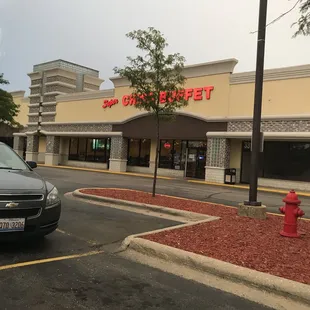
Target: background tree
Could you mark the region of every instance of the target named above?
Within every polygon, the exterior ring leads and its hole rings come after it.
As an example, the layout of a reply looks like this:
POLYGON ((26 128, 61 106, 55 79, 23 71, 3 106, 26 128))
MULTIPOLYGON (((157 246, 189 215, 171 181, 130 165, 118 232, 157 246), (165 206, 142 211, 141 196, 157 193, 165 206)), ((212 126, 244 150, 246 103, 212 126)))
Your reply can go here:
POLYGON ((309 35, 310 33, 310 0, 299 0, 300 8, 300 15, 301 15, 297 22, 293 24, 293 26, 297 25, 298 26, 298 30, 296 31, 294 36, 303 35, 309 35))
MULTIPOLYGON (((0 88, 0 122, 3 122, 11 126, 16 126, 20 125, 14 120, 14 117, 18 115, 19 110, 19 106, 14 103, 12 95, 6 91, 0 88)), ((9 82, 3 78, 3 74, 0 74, 0 85, 7 84, 9 84, 9 82)))
MULTIPOLYGON (((298 7, 299 8, 300 16, 298 20, 294 23, 293 22, 292 27, 296 27, 298 28, 294 34, 293 37, 297 37, 299 35, 303 35, 305 36, 310 35, 310 0, 295 0, 295 1, 291 8, 287 11, 283 13, 273 20, 267 24, 267 27, 275 23, 291 12, 298 7)), ((253 31, 252 34, 257 32, 258 31, 253 31)))
POLYGON ((124 68, 114 68, 114 72, 122 77, 127 78, 131 84, 132 93, 131 98, 131 102, 137 108, 148 112, 155 117, 156 123, 156 146, 156 153, 153 186, 153 197, 155 196, 160 146, 160 126, 161 120, 171 121, 176 110, 187 105, 188 101, 184 98, 185 92, 184 88, 185 78, 182 74, 185 60, 179 53, 165 55, 165 49, 168 45, 162 33, 151 27, 146 30, 139 30, 128 33, 127 37, 137 42, 136 46, 144 55, 140 55, 135 58, 127 57, 129 65, 124 68))

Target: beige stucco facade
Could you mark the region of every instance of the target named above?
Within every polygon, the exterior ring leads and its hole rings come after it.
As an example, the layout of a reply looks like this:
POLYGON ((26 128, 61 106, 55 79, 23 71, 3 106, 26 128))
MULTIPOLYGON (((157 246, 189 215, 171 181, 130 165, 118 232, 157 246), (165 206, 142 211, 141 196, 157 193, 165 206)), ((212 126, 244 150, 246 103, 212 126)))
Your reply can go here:
MULTIPOLYGON (((81 92, 77 91, 63 92, 65 86, 72 89, 72 81, 79 78, 63 72, 64 77, 59 84, 63 88, 52 98, 43 94, 41 105, 36 93, 30 96, 31 102, 19 92, 13 94, 15 102, 21 106, 20 114, 17 119, 21 124, 28 124, 23 133, 19 133, 16 137, 24 136, 31 137, 33 142, 28 145, 29 156, 37 152, 40 163, 45 161, 48 154, 49 161, 56 164, 124 171, 132 171, 144 173, 153 173, 156 151, 156 143, 147 113, 139 110, 133 105, 127 104, 131 91, 129 82, 119 77, 111 77, 115 88, 108 90, 98 90, 101 80, 91 72, 92 76, 85 74, 84 81, 88 86, 81 92), (110 156, 107 162, 90 162, 70 159, 70 139, 75 137, 94 139, 110 139, 110 156), (128 141, 132 138, 150 139, 149 161, 147 166, 136 166, 128 165, 128 141), (104 107, 105 103, 114 100, 114 104, 109 107, 104 107), (35 136, 39 130, 41 136, 37 142, 35 136)), ((183 74, 186 78, 185 89, 189 90, 189 105, 177 112, 178 118, 176 124, 165 125, 161 139, 184 141, 198 140, 206 142, 204 176, 206 181, 224 183, 225 169, 232 168, 236 169, 236 179, 239 183, 246 173, 246 161, 249 157, 244 143, 251 140, 251 132, 254 96, 254 72, 234 73, 234 69, 237 64, 236 58, 189 66, 185 67, 183 74)), ((308 103, 310 96, 310 64, 294 67, 266 70, 264 77, 264 84, 262 118, 262 129, 265 141, 289 141, 306 142, 310 140, 310 107, 308 103)), ((187 177, 186 170, 187 160, 184 169, 159 169, 159 174, 176 177, 187 177)), ((274 179, 260 178, 260 184, 287 188, 288 180, 274 179)), ((41 73, 30 73, 32 84, 36 83, 41 73)), ((308 188, 308 182, 299 182, 295 184, 301 183, 303 189, 308 188)), ((47 70, 47 78, 52 74, 47 70)), ((58 86, 57 77, 54 83, 58 86)))
POLYGON ((20 125, 25 126, 26 126, 28 122, 29 104, 29 98, 25 97, 25 91, 16 91, 11 93, 12 97, 13 95, 14 103, 17 104, 19 107, 19 112, 17 116, 15 117, 15 121, 19 123, 20 125))

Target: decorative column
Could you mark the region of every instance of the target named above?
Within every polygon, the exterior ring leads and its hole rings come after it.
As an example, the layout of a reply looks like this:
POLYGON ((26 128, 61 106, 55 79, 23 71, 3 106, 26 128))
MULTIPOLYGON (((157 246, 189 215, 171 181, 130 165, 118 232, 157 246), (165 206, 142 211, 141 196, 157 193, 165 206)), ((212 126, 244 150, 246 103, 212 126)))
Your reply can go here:
POLYGON ((127 169, 127 163, 128 145, 128 141, 126 138, 120 137, 112 137, 111 140, 110 162, 110 166, 109 170, 111 171, 120 172, 125 172, 127 169))
POLYGON ((60 141, 60 137, 54 136, 47 136, 46 141, 46 145, 45 164, 48 165, 58 165, 59 163, 59 157, 60 141))
POLYGON ((39 136, 37 135, 27 135, 27 142, 26 157, 26 161, 32 161, 37 162, 38 160, 39 141, 39 136))
POLYGON ((26 140, 24 136, 20 136, 16 135, 14 137, 14 142, 13 146, 14 150, 19 156, 23 158, 24 149, 25 145, 25 140, 26 140))
POLYGON ((206 181, 210 182, 219 183, 224 183, 224 179, 225 169, 229 168, 230 152, 230 142, 228 139, 220 138, 209 138, 207 144, 207 154, 206 177, 206 181))
POLYGON ((69 154, 69 150, 70 138, 66 137, 61 137, 60 140, 59 161, 59 164, 62 165, 67 165, 69 154))

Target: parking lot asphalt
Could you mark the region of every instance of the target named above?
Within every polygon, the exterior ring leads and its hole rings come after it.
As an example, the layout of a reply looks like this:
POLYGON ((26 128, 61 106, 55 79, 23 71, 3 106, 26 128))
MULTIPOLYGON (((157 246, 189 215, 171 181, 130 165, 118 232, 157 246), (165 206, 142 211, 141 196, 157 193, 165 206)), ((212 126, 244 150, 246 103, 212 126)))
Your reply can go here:
POLYGON ((78 188, 90 186, 131 187, 139 182, 140 189, 152 181, 135 179, 135 182, 122 176, 107 175, 85 172, 80 172, 54 169, 40 168, 36 171, 58 187, 63 203, 63 210, 59 228, 56 232, 42 240, 30 241, 21 243, 1 244, 0 251, 0 288, 1 292, 0 299, 1 309, 123 309, 268 309, 262 306, 238 297, 164 272, 126 259, 115 253, 122 240, 129 235, 175 225, 175 222, 100 206, 67 198, 63 195, 78 188))
MULTIPOLYGON (((68 182, 77 187, 109 187, 134 189, 151 192, 152 188, 152 178, 135 177, 126 175, 121 175, 105 173, 100 173, 54 168, 43 168, 39 167, 38 171, 42 172, 46 177, 57 182, 61 178, 62 184, 68 182)), ((242 189, 208 185, 196 183, 192 183, 181 180, 167 180, 159 179, 157 183, 157 193, 205 201, 233 206, 237 206, 242 202, 248 200, 248 190, 242 189)), ((279 207, 283 205, 283 199, 285 195, 276 193, 264 192, 258 192, 258 200, 262 202, 267 207, 267 211, 273 213, 280 214, 279 207)), ((301 202, 301 207, 306 213, 305 217, 310 218, 310 197, 300 197, 301 202)))

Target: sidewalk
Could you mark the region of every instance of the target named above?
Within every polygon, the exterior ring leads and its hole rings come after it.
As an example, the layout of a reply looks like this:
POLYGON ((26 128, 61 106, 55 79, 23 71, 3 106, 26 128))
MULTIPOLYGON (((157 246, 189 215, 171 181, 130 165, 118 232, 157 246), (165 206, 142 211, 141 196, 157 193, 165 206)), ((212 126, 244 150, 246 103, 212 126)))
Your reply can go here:
MULTIPOLYGON (((62 169, 81 171, 86 171, 100 173, 129 176, 136 177, 152 179, 154 175, 150 174, 146 174, 129 172, 114 172, 107 170, 76 167, 68 166, 53 166, 42 164, 38 164, 39 167, 55 168, 62 169)), ((159 180, 176 180, 183 181, 187 183, 196 184, 207 185, 222 188, 232 189, 249 190, 249 185, 237 184, 233 185, 208 182, 202 180, 184 179, 179 179, 171 177, 159 176, 158 177, 159 180)), ((274 188, 260 187, 259 186, 258 191, 264 193, 269 193, 282 194, 286 195, 288 193, 289 189, 286 190, 274 188)), ((298 195, 302 197, 310 197, 310 192, 304 192, 298 191, 298 195)))

